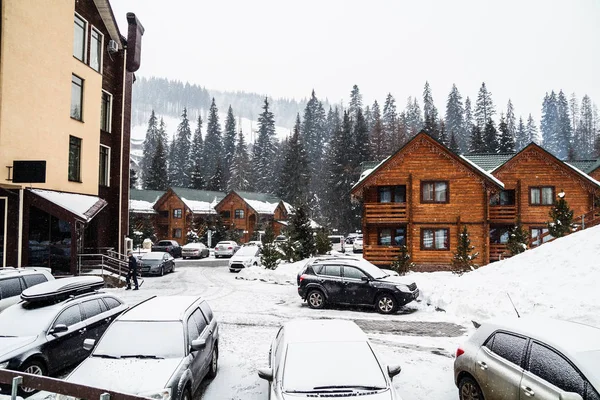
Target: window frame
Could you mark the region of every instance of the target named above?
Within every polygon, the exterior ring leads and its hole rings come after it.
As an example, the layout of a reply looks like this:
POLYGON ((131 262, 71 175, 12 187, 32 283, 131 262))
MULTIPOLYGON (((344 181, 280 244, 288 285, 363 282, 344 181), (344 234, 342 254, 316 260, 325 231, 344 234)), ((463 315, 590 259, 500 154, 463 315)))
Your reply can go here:
POLYGON ((113 99, 113 95, 109 92, 105 90, 102 90, 101 103, 101 122, 100 131, 108 133, 112 133, 112 119, 113 99), (102 119, 102 108, 104 105, 104 95, 108 95, 108 105, 104 122, 102 119), (107 125, 103 127, 103 123, 107 125), (108 129, 103 129, 105 127, 108 129))
POLYGON ((516 190, 514 189, 505 189, 490 196, 489 199, 489 205, 493 207, 502 206, 515 206, 516 204, 516 190), (506 193, 507 197, 512 201, 512 203, 504 204, 503 205, 502 194, 506 193), (497 204, 493 204, 495 199, 497 199, 497 204))
POLYGON ((529 229, 529 238, 532 242, 532 247, 537 247, 542 244, 546 243, 548 241, 554 237, 551 235, 547 236, 542 239, 540 244, 540 239, 535 239, 545 233, 544 230, 549 231, 548 227, 546 226, 530 226, 529 229), (540 234, 534 237, 533 234, 533 230, 539 230, 540 234))
POLYGON ((420 250, 425 251, 450 251, 451 246, 450 233, 450 228, 446 227, 442 228, 436 227, 429 227, 425 228, 420 228, 420 250), (447 248, 435 248, 436 238, 436 231, 441 230, 446 231, 447 243, 447 248), (433 247, 429 248, 424 246, 424 235, 425 231, 433 231, 433 247))
POLYGON ((99 170, 100 168, 99 175, 99 186, 110 187, 110 170, 111 152, 111 148, 108 146, 100 144, 100 155, 99 170), (107 150, 106 162, 105 167, 103 172, 102 170, 102 148, 108 149, 107 150))
POLYGON ((523 367, 525 363, 528 363, 530 343, 530 338, 516 333, 504 330, 496 330, 485 340, 482 346, 486 348, 491 353, 505 361, 524 369, 523 367), (526 340, 522 351, 521 358, 518 364, 500 354, 493 350, 495 340, 497 335, 501 334, 524 340, 526 340))
POLYGON ((80 183, 82 182, 81 175, 81 167, 82 143, 82 139, 72 135, 69 135, 69 139, 68 162, 68 178, 69 182, 75 182, 80 183), (72 164, 71 157, 72 153, 71 152, 71 146, 73 145, 72 140, 74 139, 78 140, 78 156, 76 170, 76 176, 72 176, 71 172, 72 164))
POLYGON ((231 219, 231 211, 229 210, 223 210, 225 211, 221 211, 220 214, 221 218, 226 219, 231 219))
POLYGON ((234 219, 245 219, 245 214, 244 209, 235 209, 234 214, 234 219))
MULTIPOLYGON (((74 25, 75 23, 75 18, 79 18, 84 23, 83 32, 84 30, 83 41, 83 59, 79 59, 74 53, 73 56, 74 58, 85 64, 87 64, 88 56, 87 58, 88 52, 88 34, 89 22, 78 13, 74 11, 74 25)), ((73 54, 74 52, 74 39, 73 37, 73 54)))
POLYGON ((176 219, 182 219, 183 217, 183 212, 182 208, 177 208, 173 209, 173 218, 176 219))
POLYGON ((85 84, 85 80, 77 75, 72 73, 71 90, 71 101, 70 114, 70 118, 77 121, 84 122, 83 113, 84 88, 85 84), (73 115, 73 85, 76 85, 80 87, 79 104, 79 118, 73 115), (81 81, 80 86, 76 81, 75 83, 75 78, 81 81))
POLYGON ((382 186, 377 186, 377 202, 381 204, 406 204, 407 200, 407 194, 406 185, 386 185, 382 186), (381 202, 381 191, 389 188, 391 201, 387 202, 381 202), (404 193, 404 201, 400 202, 395 201, 397 195, 403 191, 399 188, 403 188, 404 193))
POLYGON ((182 237, 182 229, 180 228, 173 228, 173 237, 179 239, 183 238, 182 237))
POLYGON ((555 187, 556 186, 552 186, 546 185, 548 186, 529 186, 528 191, 529 201, 529 205, 535 207, 546 207, 554 205, 556 196, 555 187), (552 192, 552 202, 549 204, 544 204, 543 201, 543 189, 548 189, 546 188, 550 188, 552 192), (532 200, 532 190, 537 188, 540 192, 540 203, 533 203, 532 200))
POLYGON ((420 182, 420 200, 422 204, 448 204, 450 201, 450 188, 449 181, 445 180, 424 180, 420 182), (443 183, 446 185, 446 197, 445 201, 439 201, 435 200, 436 196, 436 184, 443 183), (433 200, 425 200, 423 190, 425 184, 433 184, 433 200))
POLYGON ((103 69, 103 65, 104 43, 104 34, 97 28, 91 25, 90 32, 90 47, 88 64, 90 68, 91 68, 102 75, 103 69), (98 34, 99 38, 99 49, 100 51, 98 63, 98 69, 94 68, 91 64, 92 58, 92 49, 93 51, 92 44, 93 36, 94 32, 98 34))
POLYGON ((377 229, 377 246, 387 246, 398 247, 406 245, 407 227, 404 225, 393 227, 381 227, 377 229), (381 244, 381 232, 385 230, 390 230, 390 244, 381 244), (404 244, 399 244, 395 242, 396 232, 400 229, 404 229, 404 244))

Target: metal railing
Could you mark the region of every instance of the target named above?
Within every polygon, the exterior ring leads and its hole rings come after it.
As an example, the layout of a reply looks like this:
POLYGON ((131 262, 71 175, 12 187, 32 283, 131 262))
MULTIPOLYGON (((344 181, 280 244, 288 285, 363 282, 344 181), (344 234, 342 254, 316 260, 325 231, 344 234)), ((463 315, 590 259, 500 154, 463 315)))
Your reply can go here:
POLYGON ((146 398, 120 392, 93 387, 85 385, 72 383, 49 377, 30 374, 19 371, 15 371, 0 369, 0 384, 11 385, 11 399, 16 400, 19 386, 69 396, 80 399, 86 399, 91 400, 95 399, 104 400, 141 400, 146 398))
POLYGON ((103 276, 107 272, 115 274, 122 277, 126 277, 128 270, 128 261, 103 254, 78 254, 78 272, 79 274, 92 271, 92 270, 100 269, 103 276))

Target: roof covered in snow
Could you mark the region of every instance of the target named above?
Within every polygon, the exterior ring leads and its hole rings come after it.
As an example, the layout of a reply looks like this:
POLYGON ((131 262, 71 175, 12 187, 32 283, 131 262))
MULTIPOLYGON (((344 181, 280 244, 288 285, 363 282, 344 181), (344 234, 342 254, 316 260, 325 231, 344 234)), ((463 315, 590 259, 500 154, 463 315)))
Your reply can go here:
MULTIPOLYGON (((247 204, 259 214, 274 214, 277 207, 282 200, 275 196, 270 194, 261 193, 253 192, 235 191, 247 204)), ((284 202, 284 205, 287 209, 288 214, 294 209, 289 204, 284 202)))
POLYGON ((216 214, 215 206, 227 195, 223 192, 200 190, 181 188, 170 188, 184 203, 193 213, 202 214, 216 214))
POLYGON ((80 194, 62 192, 38 189, 28 189, 33 193, 68 211, 79 219, 88 222, 100 211, 106 206, 107 202, 99 197, 95 196, 80 194))
POLYGON ((156 202, 165 193, 164 191, 150 190, 146 190, 130 189, 129 212, 140 214, 152 214, 156 213, 153 207, 156 202))

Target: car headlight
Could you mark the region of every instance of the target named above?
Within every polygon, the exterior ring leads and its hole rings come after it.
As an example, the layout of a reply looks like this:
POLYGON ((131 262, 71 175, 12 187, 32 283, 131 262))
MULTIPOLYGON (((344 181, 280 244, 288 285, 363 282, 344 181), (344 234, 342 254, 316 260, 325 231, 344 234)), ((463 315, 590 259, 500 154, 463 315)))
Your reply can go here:
POLYGON ((243 263, 246 266, 250 266, 252 261, 251 259, 246 259, 248 260, 244 260, 243 263))
POLYGON ((9 363, 9 361, 4 361, 6 362, 1 362, 0 365, 0 369, 6 369, 9 363))
POLYGON ((412 293, 412 291, 407 287, 409 286, 403 285, 396 285, 395 287, 402 292, 408 293, 412 293))
POLYGON ((139 393, 139 396, 149 398, 160 400, 170 400, 171 398, 171 390, 170 388, 166 388, 164 389, 163 389, 141 393, 139 393))
POLYGON ((78 400, 78 398, 76 397, 71 396, 62 394, 57 394, 55 399, 58 400, 78 400))

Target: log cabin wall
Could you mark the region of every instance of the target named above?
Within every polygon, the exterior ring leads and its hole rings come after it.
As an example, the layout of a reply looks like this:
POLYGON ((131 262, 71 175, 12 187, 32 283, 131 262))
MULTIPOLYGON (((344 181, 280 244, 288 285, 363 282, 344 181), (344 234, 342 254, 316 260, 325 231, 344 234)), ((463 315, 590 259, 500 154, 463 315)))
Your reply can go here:
POLYGON ((159 213, 156 217, 157 232, 158 240, 175 240, 181 245, 186 244, 187 228, 192 221, 193 215, 186 207, 182 200, 172 191, 168 191, 157 203, 156 210, 159 213))
POLYGON ((216 210, 221 216, 223 223, 228 226, 232 224, 234 229, 240 231, 240 241, 244 243, 248 242, 252 236, 255 226, 258 221, 258 216, 254 210, 235 192, 231 192, 216 206, 216 210), (236 210, 242 210, 243 214, 243 218, 239 218, 241 216, 238 212, 238 219, 236 216, 236 210), (243 233, 245 231, 248 233, 243 233))

